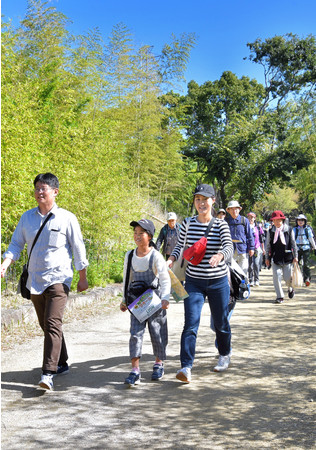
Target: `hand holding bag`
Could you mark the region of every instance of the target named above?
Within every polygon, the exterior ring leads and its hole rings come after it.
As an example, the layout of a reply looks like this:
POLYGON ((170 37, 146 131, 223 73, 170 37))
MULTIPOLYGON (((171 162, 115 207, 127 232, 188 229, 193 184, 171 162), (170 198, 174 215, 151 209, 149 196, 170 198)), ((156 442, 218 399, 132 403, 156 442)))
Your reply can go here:
POLYGON ((183 254, 184 252, 188 247, 186 244, 187 234, 188 230, 191 220, 189 217, 187 222, 186 229, 186 233, 184 243, 184 247, 182 247, 180 254, 177 260, 173 262, 172 267, 172 271, 178 279, 180 281, 184 281, 185 279, 185 274, 188 263, 188 261, 183 258, 183 254))
POLYGON ((299 287, 303 286, 303 277, 298 263, 294 261, 293 266, 292 283, 292 287, 299 287))
POLYGON ((30 290, 27 288, 28 272, 29 261, 31 256, 32 251, 38 239, 38 238, 44 227, 47 222, 53 214, 51 212, 46 218, 37 233, 35 237, 29 254, 27 264, 23 265, 23 270, 19 280, 17 292, 21 294, 23 298, 30 299, 31 297, 30 290))

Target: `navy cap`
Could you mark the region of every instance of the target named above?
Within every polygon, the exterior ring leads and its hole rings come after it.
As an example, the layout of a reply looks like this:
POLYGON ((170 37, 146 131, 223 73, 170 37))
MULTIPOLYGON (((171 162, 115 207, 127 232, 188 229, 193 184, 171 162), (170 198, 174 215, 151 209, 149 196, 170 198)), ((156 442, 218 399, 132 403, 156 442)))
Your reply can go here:
POLYGON ((198 194, 207 197, 215 197, 215 191, 213 187, 209 185, 205 184, 201 184, 197 186, 193 194, 196 195, 198 194))
POLYGON ((130 224, 130 226, 135 227, 139 225, 141 227, 153 237, 155 233, 155 228, 154 223, 150 220, 146 219, 142 219, 138 221, 132 221, 130 224))

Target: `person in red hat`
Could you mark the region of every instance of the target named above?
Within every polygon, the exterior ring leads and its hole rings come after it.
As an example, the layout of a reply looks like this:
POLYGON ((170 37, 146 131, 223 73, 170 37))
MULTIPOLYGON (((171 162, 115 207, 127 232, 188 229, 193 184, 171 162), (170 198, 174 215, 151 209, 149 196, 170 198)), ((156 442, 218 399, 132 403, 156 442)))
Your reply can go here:
POLYGON ((266 264, 268 268, 272 264, 273 276, 273 282, 277 297, 274 303, 283 303, 284 299, 284 293, 282 287, 282 276, 288 288, 288 298, 293 298, 295 293, 293 287, 291 286, 292 278, 292 262, 298 262, 298 253, 293 230, 289 225, 285 223, 285 217, 282 211, 277 210, 272 213, 271 218, 273 225, 269 231, 267 236, 266 255, 266 264))

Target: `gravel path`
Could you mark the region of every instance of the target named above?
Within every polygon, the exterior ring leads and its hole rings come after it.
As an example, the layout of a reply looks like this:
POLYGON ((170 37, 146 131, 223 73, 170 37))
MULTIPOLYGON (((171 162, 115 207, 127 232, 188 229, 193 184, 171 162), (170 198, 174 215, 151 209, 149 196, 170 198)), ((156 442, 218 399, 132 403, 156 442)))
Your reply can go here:
POLYGON ((73 320, 63 326, 70 356, 71 372, 67 375, 55 377, 55 391, 45 392, 37 389, 40 373, 43 338, 39 337, 2 353, 2 449, 131 449, 135 447, 157 449, 311 449, 316 447, 315 434, 315 319, 316 293, 315 286, 299 289, 294 299, 285 301, 282 305, 273 305, 272 272, 264 269, 261 273, 261 286, 253 289, 250 300, 238 303, 231 320, 233 336, 233 356, 230 368, 225 373, 215 373, 210 370, 215 364, 214 334, 210 331, 208 304, 204 305, 198 339, 196 359, 191 384, 184 385, 174 378, 179 365, 179 343, 183 322, 183 304, 172 303, 168 312, 169 342, 165 376, 161 382, 150 382, 153 358, 148 333, 146 333, 142 366, 142 384, 130 390, 122 383, 129 370, 128 346, 129 332, 129 314, 117 311, 104 312, 100 306, 100 315, 83 320, 73 320))

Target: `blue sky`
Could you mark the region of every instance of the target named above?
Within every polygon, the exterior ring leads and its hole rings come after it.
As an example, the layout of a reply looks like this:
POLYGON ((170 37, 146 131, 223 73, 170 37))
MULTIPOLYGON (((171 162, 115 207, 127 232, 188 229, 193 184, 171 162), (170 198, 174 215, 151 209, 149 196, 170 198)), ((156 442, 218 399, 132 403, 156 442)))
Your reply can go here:
MULTIPOLYGON (((106 40, 110 34, 113 26, 122 21, 132 32, 138 45, 154 45, 154 52, 159 54, 165 42, 169 42, 171 34, 179 35, 183 32, 194 32, 197 36, 196 46, 193 50, 185 77, 187 81, 194 80, 200 84, 219 79, 224 70, 230 70, 239 77, 246 75, 263 83, 263 72, 259 65, 242 60, 250 54, 246 42, 252 42, 258 38, 262 40, 277 35, 282 35, 291 32, 305 38, 308 34, 316 34, 316 0, 197 0, 193 1, 183 0, 160 0, 156 2, 133 0, 52 0, 48 2, 72 20, 69 30, 75 34, 82 34, 97 26, 106 40)), ((7 18, 11 18, 14 25, 25 16, 27 0, 2 0, 2 14, 7 18)))

